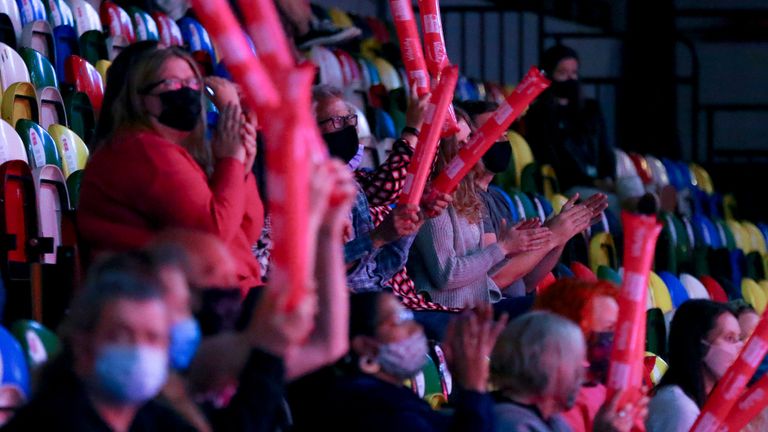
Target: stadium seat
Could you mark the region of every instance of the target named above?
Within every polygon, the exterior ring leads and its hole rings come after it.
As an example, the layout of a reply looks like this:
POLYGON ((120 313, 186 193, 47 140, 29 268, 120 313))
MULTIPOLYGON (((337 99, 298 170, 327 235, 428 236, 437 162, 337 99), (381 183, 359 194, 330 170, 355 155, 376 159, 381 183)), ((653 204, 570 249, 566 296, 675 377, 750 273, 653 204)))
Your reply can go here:
POLYGON ((46 165, 33 170, 33 176, 36 195, 38 223, 38 238, 49 239, 53 246, 45 251, 41 251, 40 261, 44 264, 56 264, 58 247, 62 245, 63 234, 62 229, 62 220, 70 208, 69 199, 65 179, 59 167, 52 165, 46 165))
MULTIPOLYGON (((330 49, 320 46, 314 46, 308 53, 309 60, 313 62, 318 67, 320 83, 330 85, 339 88, 343 88, 344 82, 342 67, 337 58, 330 49)), ((377 68, 376 76, 383 82, 383 78, 377 68)))
POLYGON ((177 46, 183 46, 184 44, 183 38, 179 27, 176 22, 166 15, 155 11, 152 15, 156 23, 159 35, 159 39, 160 45, 164 47, 177 46))
POLYGON ((56 49, 56 59, 54 63, 59 81, 63 82, 65 75, 65 66, 67 58, 72 55, 79 55, 79 42, 77 33, 74 27, 66 25, 54 27, 53 31, 56 49))
POLYGON ((6 44, 0 43, 0 91, 4 91, 11 85, 18 82, 29 82, 30 78, 25 63, 19 54, 12 48, 6 44))
POLYGON ((714 193, 714 187, 711 178, 709 174, 704 168, 699 165, 694 163, 690 163, 689 168, 699 188, 708 194, 714 193))
POLYGON ((725 291, 719 283, 715 279, 710 276, 705 275, 700 278, 701 282, 704 286, 708 292, 711 299, 718 302, 724 303, 728 303, 728 297, 725 291))
POLYGON ((102 24, 98 13, 90 3, 85 0, 68 0, 75 20, 78 37, 84 34, 85 32, 93 30, 102 31, 102 24))
POLYGON ((683 285, 677 277, 668 272, 660 272, 659 276, 667 287, 672 301, 673 306, 676 310, 682 303, 690 299, 688 293, 683 285))
POLYGON ((68 178, 70 174, 76 171, 84 169, 88 158, 89 152, 82 139, 70 129, 60 125, 53 125, 49 127, 49 132, 55 141, 62 163, 62 169, 64 176, 68 178))
POLYGON ((362 75, 359 64, 355 60, 348 52, 341 49, 334 49, 333 51, 339 61, 340 65, 341 65, 345 83, 345 87, 355 90, 362 90, 362 75))
POLYGON ((622 282, 622 277, 617 271, 610 267, 603 265, 597 268, 597 276, 599 280, 611 282, 617 286, 621 286, 622 282))
POLYGON ((653 173, 649 165, 644 156, 637 153, 630 153, 629 155, 630 159, 635 166, 635 170, 645 186, 648 187, 653 184, 653 173))
POLYGON ((589 263, 593 272, 597 272, 600 266, 606 266, 610 268, 617 269, 618 265, 617 253, 613 238, 611 234, 606 232, 594 234, 590 240, 589 263))
POLYGON ((17 4, 15 0, 0 0, 0 42, 4 43, 16 49, 18 41, 21 39, 22 27, 20 13, 17 4))
POLYGON ((360 66, 361 75, 362 79, 362 86, 365 91, 369 90, 372 86, 376 85, 381 84, 380 78, 378 74, 378 71, 375 66, 369 59, 362 57, 357 59, 360 66))
POLYGON ((23 403, 27 401, 32 397, 29 367, 25 357, 24 351, 16 339, 4 327, 0 327, 0 394, 3 400, 3 407, 7 409, 20 408, 23 403))
POLYGON ((397 133, 394 122, 392 118, 387 112, 382 109, 375 109, 375 125, 376 137, 380 140, 388 138, 394 139, 397 138, 398 133, 397 133))
MULTIPOLYGON (((392 64, 380 57, 374 58, 374 63, 378 70, 381 81, 387 91, 392 91, 404 87, 399 74, 392 64)), ((342 87, 344 84, 342 72, 342 87)))
POLYGON ((21 119, 28 119, 39 123, 39 109, 36 91, 33 85, 28 83, 16 83, 10 86, 3 94, 2 103, 0 106, 0 112, 3 119, 15 127, 17 121, 21 119))
POLYGON ((104 91, 104 85, 101 76, 94 66, 81 57, 72 55, 68 58, 66 62, 64 82, 73 85, 76 91, 84 93, 88 96, 90 102, 93 108, 95 117, 98 118, 98 114, 100 110, 104 91))
POLYGON ((111 36, 106 38, 106 44, 108 56, 108 61, 113 61, 117 56, 121 52, 131 44, 125 37, 121 36, 111 36))
POLYGON ((540 169, 542 181, 542 193, 552 202, 554 202, 555 196, 561 193, 556 173, 553 167, 548 164, 543 164, 540 169))
POLYGON ((149 13, 136 7, 129 7, 127 11, 132 21, 136 37, 135 41, 159 40, 159 31, 156 23, 149 13))
POLYGON ((749 278, 743 278, 741 286, 742 294, 745 301, 753 306, 758 313, 762 315, 765 310, 768 299, 766 298, 766 294, 757 282, 749 278))
POLYGON ((53 64, 39 52, 30 48, 20 48, 20 54, 28 70, 30 77, 30 81, 36 89, 40 89, 44 87, 58 87, 58 81, 53 64))
POLYGON ((756 225, 748 221, 743 221, 741 224, 744 232, 748 237, 749 242, 751 249, 749 250, 764 254, 766 253, 766 243, 761 231, 756 225))
POLYGON ((26 149, 20 136, 10 124, 5 121, 0 120, 0 164, 13 160, 18 160, 22 161, 26 164, 28 160, 26 149))
POLYGON ((644 363, 646 375, 644 378, 645 383, 651 390, 660 383, 663 377, 669 368, 668 364, 661 356, 650 352, 646 352, 644 363))
POLYGON ((198 51, 204 51, 208 53, 214 64, 218 61, 214 46, 206 29, 197 21, 190 17, 182 17, 177 23, 180 29, 185 46, 189 52, 194 53, 198 51))
POLYGON ((41 366, 57 355, 61 348, 61 343, 57 335, 36 321, 26 320, 20 320, 13 323, 11 327, 11 332, 20 345, 21 349, 25 356, 28 367, 33 370, 41 366))
POLYGON ((682 273, 679 278, 685 289, 691 299, 710 299, 709 293, 701 282, 693 276, 686 273, 682 273))
MULTIPOLYGON (((5 275, 8 279, 29 277, 28 262, 28 243, 35 235, 37 227, 35 204, 34 186, 30 169, 25 160, 21 160, 10 160, 0 165, 0 194, 2 194, 2 210, 0 210, 0 231, 3 235, 2 256, 3 260, 2 267, 5 271, 5 275)), ((0 122, 0 129, 10 129, 5 135, 13 134, 20 144, 21 140, 13 129, 4 122, 0 122)))
POLYGON ((668 288, 659 275, 654 272, 649 272, 649 285, 651 294, 653 298, 653 306, 660 309, 665 314, 672 311, 674 307, 670 293, 668 288))
POLYGON ((100 17, 104 28, 110 37, 122 36, 130 43, 134 42, 136 38, 133 22, 129 14, 121 7, 111 1, 108 0, 101 3, 100 8, 100 17))
POLYGON ((19 10, 21 20, 22 28, 28 24, 38 20, 47 20, 46 10, 42 0, 17 0, 17 3, 19 10))
POLYGON ((48 21, 54 29, 56 26, 66 25, 74 28, 76 25, 72 11, 69 5, 63 0, 47 0, 43 2, 47 12, 48 21))
POLYGON ((102 79, 106 86, 107 75, 107 72, 112 63, 110 61, 106 60, 99 60, 95 65, 96 70, 97 70, 102 78, 102 79))
POLYGON ((73 210, 77 208, 77 205, 79 201, 79 196, 80 186, 84 170, 77 170, 69 175, 67 178, 67 187, 69 195, 69 199, 70 205, 73 210))
POLYGON ((94 66, 99 60, 108 59, 109 55, 106 36, 100 31, 95 31, 91 30, 83 34, 79 39, 80 56, 94 66))
POLYGON ((42 128, 47 130, 51 124, 60 124, 65 126, 69 126, 66 109, 62 96, 56 87, 45 87, 37 90, 37 96, 40 115, 40 124, 42 128))
POLYGON ((646 311, 646 338, 645 351, 653 353, 659 356, 665 356, 667 349, 667 330, 664 312, 658 308, 653 308, 646 311))
POLYGON ((536 207, 532 200, 523 192, 515 191, 511 197, 518 207, 519 210, 521 210, 520 214, 522 217, 527 219, 539 217, 540 216, 536 207))
POLYGON ((61 168, 61 162, 55 142, 48 132, 42 127, 33 121, 25 119, 21 119, 16 124, 15 128, 26 148, 29 164, 32 169, 38 168, 47 165, 53 165, 61 168))
POLYGON ((751 241, 749 237, 739 222, 735 220, 726 220, 726 224, 733 235, 735 243, 737 248, 743 251, 745 254, 751 251, 752 245, 751 241))
POLYGON ((28 24, 23 28, 21 40, 18 47, 25 47, 34 49, 42 54, 52 62, 55 62, 55 46, 53 32, 52 28, 49 22, 44 20, 39 20, 28 24))
POLYGON ((575 261, 571 263, 570 268, 576 278, 589 282, 596 282, 597 278, 595 274, 588 267, 583 264, 575 261))
POLYGON ((64 96, 64 102, 70 129, 71 129, 86 142, 90 142, 96 127, 96 123, 95 112, 87 95, 81 92, 72 92, 64 96))

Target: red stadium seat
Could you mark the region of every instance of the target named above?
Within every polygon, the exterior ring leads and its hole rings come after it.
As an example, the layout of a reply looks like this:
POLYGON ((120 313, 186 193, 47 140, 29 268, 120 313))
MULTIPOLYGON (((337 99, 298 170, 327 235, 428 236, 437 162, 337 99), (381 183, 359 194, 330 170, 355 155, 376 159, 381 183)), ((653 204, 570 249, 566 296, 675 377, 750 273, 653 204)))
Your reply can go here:
POLYGON ((111 1, 107 0, 102 3, 100 7, 100 13, 101 21, 105 29, 108 29, 108 35, 112 37, 119 36, 124 37, 129 43, 133 43, 136 38, 135 32, 131 18, 125 10, 111 1))
POLYGON ((174 46, 183 46, 184 42, 180 29, 176 22, 166 15, 158 12, 151 14, 157 25, 160 45, 165 47, 174 46))
POLYGON ((101 107, 104 91, 104 85, 101 76, 94 66, 81 57, 73 55, 66 60, 65 69, 65 77, 64 82, 73 85, 76 91, 84 93, 88 96, 97 117, 101 107))

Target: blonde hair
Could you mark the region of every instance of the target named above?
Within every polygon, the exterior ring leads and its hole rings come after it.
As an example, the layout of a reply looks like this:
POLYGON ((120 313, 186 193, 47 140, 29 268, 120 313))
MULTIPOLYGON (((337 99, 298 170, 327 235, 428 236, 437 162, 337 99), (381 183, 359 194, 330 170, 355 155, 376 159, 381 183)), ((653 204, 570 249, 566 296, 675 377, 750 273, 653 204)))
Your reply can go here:
MULTIPOLYGON (((483 203, 479 195, 476 184, 476 180, 482 173, 482 169, 475 165, 461 182, 453 193, 453 206, 457 213, 467 219, 467 221, 473 224, 479 223, 482 219, 483 203)), ((434 173, 437 174, 444 170, 459 152, 462 146, 455 135, 442 139, 438 151, 434 173)), ((457 120, 465 122, 474 133, 473 125, 467 114, 458 108, 455 108, 457 120)))
MULTIPOLYGON (((107 144, 118 132, 152 129, 148 113, 144 107, 141 99, 147 87, 158 80, 158 72, 167 61, 173 58, 179 58, 187 62, 197 78, 202 82, 202 76, 195 61, 188 53, 177 47, 171 47, 162 49, 154 48, 135 54, 135 58, 131 59, 129 69, 125 74, 125 83, 107 79, 107 92, 115 95, 110 105, 103 107, 99 122, 104 123, 95 137, 95 148, 107 144)), ((192 132, 181 144, 193 157, 209 176, 212 171, 212 157, 210 148, 205 139, 206 121, 206 110, 202 109, 200 119, 196 127, 192 132)), ((203 105, 203 97, 201 92, 200 104, 203 105)))

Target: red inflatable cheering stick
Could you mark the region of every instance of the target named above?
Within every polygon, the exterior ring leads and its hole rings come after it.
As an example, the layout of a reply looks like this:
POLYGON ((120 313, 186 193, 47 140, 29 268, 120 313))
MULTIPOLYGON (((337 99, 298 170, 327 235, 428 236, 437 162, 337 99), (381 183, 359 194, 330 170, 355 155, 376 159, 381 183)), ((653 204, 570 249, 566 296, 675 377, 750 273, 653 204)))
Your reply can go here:
POLYGON ((723 430, 734 431, 741 431, 750 421, 764 410, 768 404, 768 375, 765 375, 756 383, 749 388, 736 403, 731 410, 726 419, 723 430))
POLYGON ((400 204, 419 204, 431 169, 439 142, 441 127, 444 122, 448 112, 448 108, 453 98, 455 86, 458 79, 458 66, 448 66, 442 73, 440 82, 430 97, 427 113, 418 138, 418 145, 408 169, 402 193, 399 200, 400 204))
POLYGON ((749 382, 760 363, 768 351, 768 326, 767 311, 763 315, 754 332, 742 349, 737 359, 719 381, 709 396, 699 416, 691 430, 693 432, 707 432, 732 430, 725 426, 729 414, 749 382))
POLYGON ((419 10, 422 22, 422 30, 424 37, 424 46, 426 64, 428 72, 434 77, 438 77, 445 66, 449 64, 445 45, 441 17, 438 0, 418 0, 419 10))
POLYGON ((536 67, 532 67, 524 78, 510 95, 486 122, 481 125, 469 142, 449 164, 433 183, 434 190, 448 194, 453 192, 459 183, 492 145, 509 127, 516 118, 520 116, 528 105, 551 84, 536 67))
POLYGON ((641 215, 622 212, 622 222, 625 232, 624 260, 625 272, 619 295, 619 319, 616 325, 613 348, 611 353, 610 364, 606 385, 608 390, 607 399, 619 392, 623 392, 621 404, 638 401, 641 396, 642 379, 644 372, 644 358, 648 281, 657 239, 662 228, 655 216, 641 215))
POLYGON ((253 55, 249 45, 233 13, 225 0, 192 0, 193 7, 202 24, 208 29, 217 46, 221 51, 223 60, 233 77, 243 88, 251 87, 259 91, 246 92, 246 97, 249 102, 250 107, 260 114, 265 114, 268 110, 277 106, 280 102, 280 97, 273 83, 259 59, 253 55))
MULTIPOLYGON (((445 46, 441 17, 438 0, 419 0, 419 9, 422 22, 422 30, 424 37, 425 54, 427 68, 431 76, 436 82, 442 79, 440 75, 446 66, 450 64, 445 46)), ((441 136, 444 137, 452 136, 458 132, 458 127, 453 106, 449 105, 448 117, 443 125, 441 136)))
POLYGON ((402 57, 407 75, 409 88, 413 88, 415 82, 418 97, 426 95, 430 92, 430 82, 425 62, 422 48, 412 7, 411 0, 389 0, 391 11, 396 29, 402 57))

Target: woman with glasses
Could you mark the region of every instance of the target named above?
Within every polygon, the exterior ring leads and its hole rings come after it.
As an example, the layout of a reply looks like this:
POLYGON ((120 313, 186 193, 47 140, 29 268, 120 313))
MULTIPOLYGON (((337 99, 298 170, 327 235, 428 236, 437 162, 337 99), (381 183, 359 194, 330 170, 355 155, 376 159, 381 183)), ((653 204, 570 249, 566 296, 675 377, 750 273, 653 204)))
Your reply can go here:
POLYGON ((193 59, 179 48, 158 49, 155 42, 143 42, 131 46, 118 56, 109 71, 104 103, 92 146, 95 150, 83 177, 78 215, 78 227, 83 239, 94 255, 106 251, 127 250, 143 246, 159 231, 172 227, 192 229, 215 234, 223 240, 237 260, 237 274, 240 287, 245 290, 261 284, 260 268, 250 249, 259 237, 263 223, 263 208, 251 170, 256 153, 255 119, 242 111, 235 86, 221 79, 204 82, 193 59), (203 90, 205 83, 214 90, 213 101, 221 113, 210 143, 205 140, 205 114, 203 106, 203 90))

